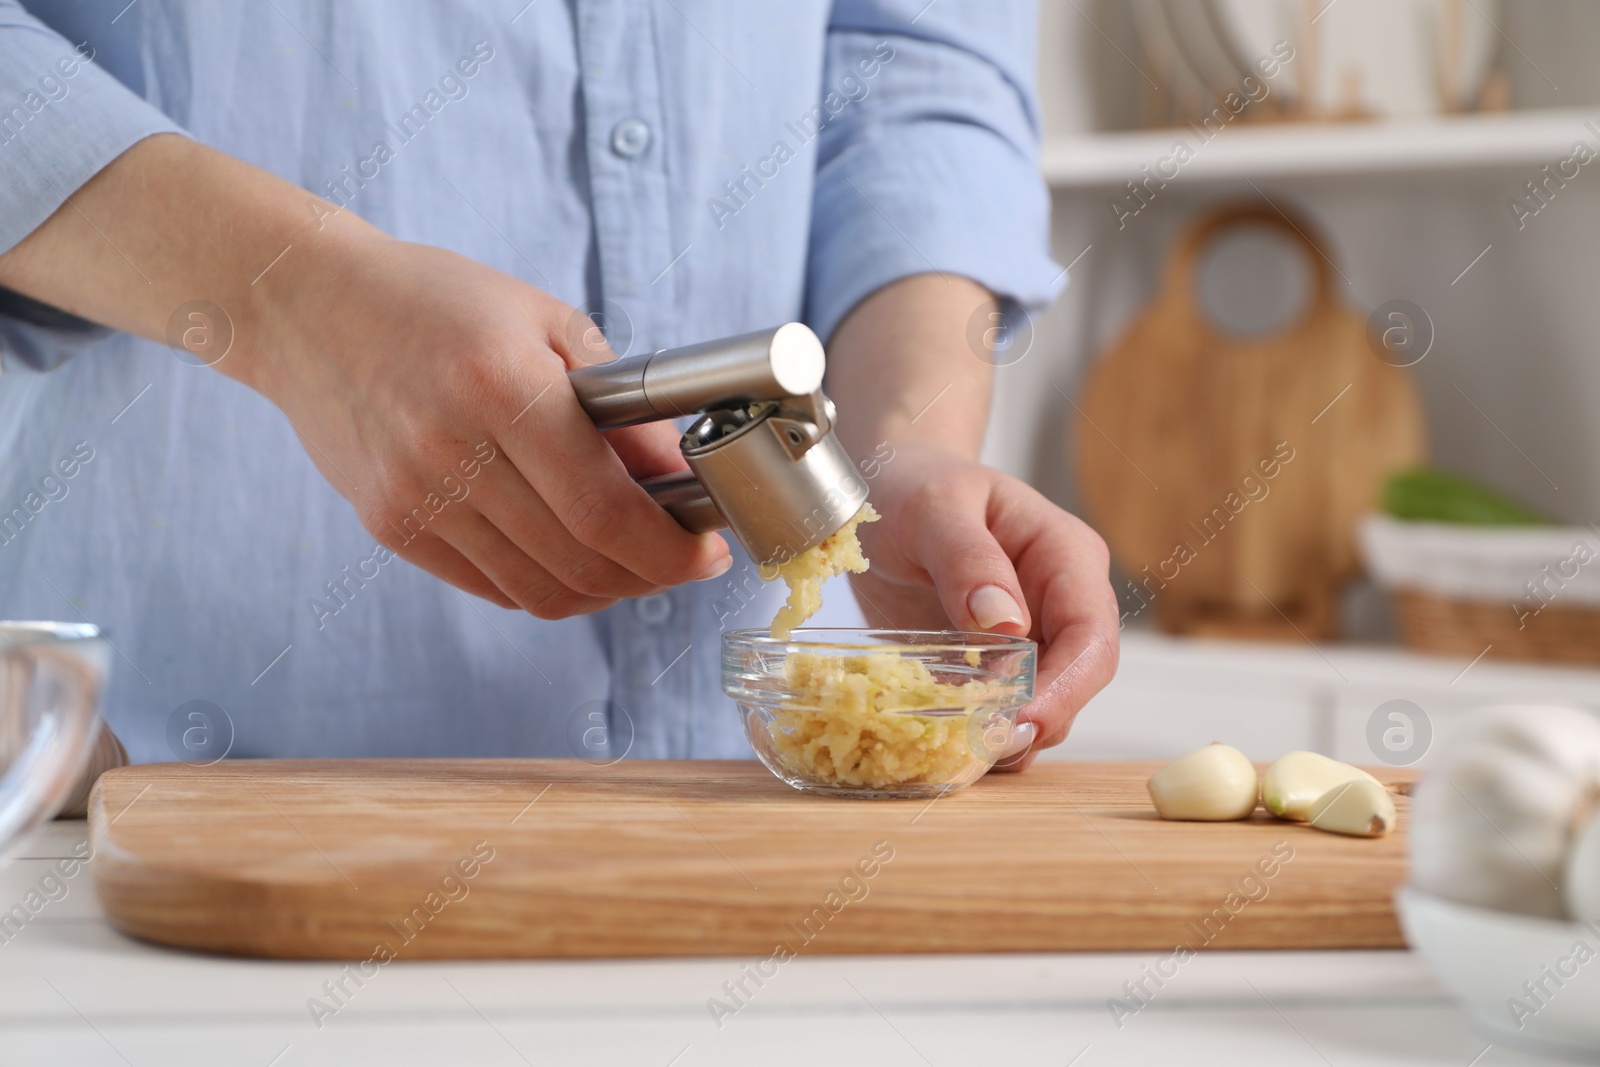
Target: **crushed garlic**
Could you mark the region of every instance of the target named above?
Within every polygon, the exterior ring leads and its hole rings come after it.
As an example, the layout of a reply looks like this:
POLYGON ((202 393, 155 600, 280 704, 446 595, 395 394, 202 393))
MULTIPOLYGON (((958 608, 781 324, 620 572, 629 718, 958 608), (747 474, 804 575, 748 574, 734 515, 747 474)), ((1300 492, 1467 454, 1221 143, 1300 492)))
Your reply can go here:
POLYGON ((915 781, 939 784, 953 780, 967 768, 975 755, 967 733, 973 707, 992 692, 990 683, 941 684, 922 661, 894 652, 844 656, 796 651, 785 657, 784 672, 789 691, 788 706, 776 707, 770 733, 775 755, 794 771, 810 779, 875 789, 915 781), (915 714, 938 709, 940 714, 915 714))
POLYGON ((821 586, 825 580, 846 572, 865 573, 869 564, 862 551, 857 535, 857 528, 861 523, 875 521, 881 518, 869 504, 864 504, 855 516, 817 545, 778 565, 777 572, 789 589, 788 597, 771 624, 771 637, 786 641, 794 629, 813 616, 822 606, 821 586))

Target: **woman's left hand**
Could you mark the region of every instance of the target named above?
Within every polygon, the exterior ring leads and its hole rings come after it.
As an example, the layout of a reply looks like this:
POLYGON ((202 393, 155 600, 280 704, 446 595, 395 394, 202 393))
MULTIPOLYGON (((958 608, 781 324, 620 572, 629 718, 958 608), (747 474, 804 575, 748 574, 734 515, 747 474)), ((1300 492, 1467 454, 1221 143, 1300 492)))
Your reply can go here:
POLYGON ((978 630, 1033 638, 1040 646, 1035 699, 1021 711, 1011 751, 997 765, 1000 769, 1023 770, 1039 750, 1062 742, 1081 707, 1113 677, 1118 659, 1119 613, 1108 575, 1108 552, 1102 539, 1088 526, 1015 477, 924 444, 896 445, 892 459, 880 462, 869 483, 871 502, 883 520, 860 527, 860 536, 872 569, 852 579, 856 594, 871 625, 896 628, 978 630))

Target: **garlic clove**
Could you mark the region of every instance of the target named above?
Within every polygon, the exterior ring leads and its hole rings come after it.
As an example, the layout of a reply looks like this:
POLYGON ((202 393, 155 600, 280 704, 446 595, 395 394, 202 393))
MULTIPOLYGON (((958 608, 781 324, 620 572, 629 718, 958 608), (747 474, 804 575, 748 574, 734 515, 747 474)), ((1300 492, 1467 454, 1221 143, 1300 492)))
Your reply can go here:
POLYGON ((1310 751, 1293 751, 1271 764, 1262 781, 1262 802, 1269 812, 1281 818, 1306 822, 1315 803, 1332 789, 1352 780, 1365 780, 1381 787, 1381 783, 1359 768, 1310 751))
POLYGON ((1355 836, 1374 837, 1386 835, 1396 823, 1396 809, 1392 798, 1382 785, 1367 778, 1357 778, 1334 787, 1316 801, 1309 814, 1309 825, 1321 830, 1355 836))
POLYGON ((1567 915, 1571 919, 1593 925, 1600 922, 1600 817, 1590 816, 1586 825, 1579 833, 1567 860, 1562 885, 1567 915))
POLYGON ((1600 781, 1600 718, 1590 711, 1560 705, 1502 706, 1485 709, 1473 715, 1470 722, 1462 725, 1459 744, 1488 745, 1503 751, 1515 752, 1537 761, 1565 777, 1590 782, 1600 781))
POLYGON ((1600 779, 1600 721, 1592 712, 1560 706, 1524 705, 1482 709, 1465 718, 1441 762, 1413 790, 1410 823, 1411 885, 1438 897, 1480 907, 1551 918, 1584 914, 1587 900, 1600 915, 1600 841, 1591 846, 1586 824, 1600 779))
POLYGON ((1235 747, 1214 743, 1181 757, 1152 775, 1147 784, 1152 801, 1161 817, 1169 820, 1226 821, 1248 818, 1257 806, 1259 783, 1254 765, 1235 747))
POLYGON ((1580 796, 1573 783, 1544 763, 1518 752, 1484 744, 1456 746, 1447 765, 1429 773, 1414 790, 1410 836, 1412 884, 1426 893, 1480 907, 1557 919, 1565 914, 1560 886, 1570 842, 1568 826, 1580 796))

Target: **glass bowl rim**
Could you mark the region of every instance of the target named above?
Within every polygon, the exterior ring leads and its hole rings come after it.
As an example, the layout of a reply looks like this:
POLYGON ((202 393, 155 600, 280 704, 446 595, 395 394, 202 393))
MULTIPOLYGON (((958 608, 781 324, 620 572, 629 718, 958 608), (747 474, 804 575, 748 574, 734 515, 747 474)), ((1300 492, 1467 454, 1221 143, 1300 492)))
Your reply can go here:
POLYGON ((885 651, 964 654, 968 652, 986 653, 1024 651, 1037 651, 1037 642, 1029 638, 973 631, 832 627, 800 627, 787 638, 774 638, 766 628, 747 628, 723 633, 723 646, 761 650, 796 648, 807 651, 824 651, 854 654, 885 651), (852 636, 858 640, 825 640, 828 635, 852 636), (879 636, 912 639, 897 641, 870 640, 879 636), (794 639, 799 636, 808 638, 818 636, 823 640, 794 639))
POLYGON ((64 644, 102 640, 104 635, 98 626, 88 623, 77 623, 41 620, 10 620, 0 619, 0 650, 31 645, 50 644, 64 644))

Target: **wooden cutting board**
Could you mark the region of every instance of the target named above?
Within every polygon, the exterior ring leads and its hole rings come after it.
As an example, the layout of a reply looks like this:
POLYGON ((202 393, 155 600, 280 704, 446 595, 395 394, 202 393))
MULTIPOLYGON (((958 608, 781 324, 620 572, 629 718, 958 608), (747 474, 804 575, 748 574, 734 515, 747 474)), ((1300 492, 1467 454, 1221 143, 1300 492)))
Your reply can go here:
MULTIPOLYGON (((1156 819, 1143 785, 1156 763, 1047 762, 1022 775, 996 775, 938 801, 850 801, 797 794, 753 761, 703 762, 628 761, 603 769, 568 760, 376 760, 368 761, 228 761, 206 769, 179 764, 134 766, 105 773, 90 804, 95 890, 110 921, 130 935, 171 945, 253 956, 341 959, 726 955, 869 953, 1376 947, 1402 945, 1391 896, 1404 877, 1407 800, 1400 798, 1401 832, 1379 840, 1345 838, 1268 818, 1226 824, 1170 823, 1156 819)), ((1385 782, 1409 781, 1407 773, 1383 769, 1385 782)))
POLYGON ((1169 632, 1299 640, 1336 636, 1338 590, 1358 569, 1355 526, 1361 515, 1375 509, 1385 474, 1420 461, 1425 452, 1424 417, 1409 371, 1381 360, 1369 344, 1364 318, 1351 307, 1330 256, 1335 248, 1307 219, 1284 216, 1273 206, 1249 204, 1204 215, 1179 239, 1169 257, 1160 291, 1088 375, 1074 428, 1078 478, 1088 517, 1105 538, 1129 588, 1169 632), (1212 322, 1197 294, 1197 270, 1210 242, 1240 227, 1264 227, 1299 247, 1314 277, 1305 315, 1282 332, 1256 338, 1231 335, 1212 322))

